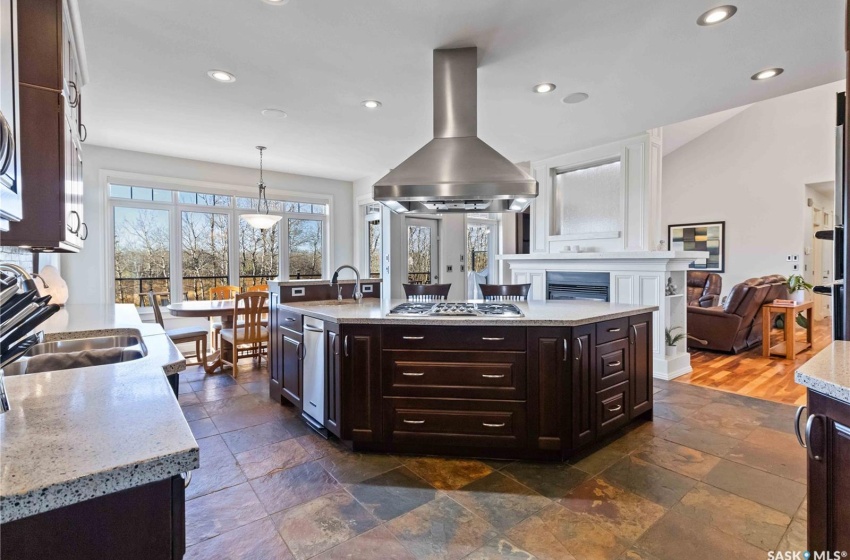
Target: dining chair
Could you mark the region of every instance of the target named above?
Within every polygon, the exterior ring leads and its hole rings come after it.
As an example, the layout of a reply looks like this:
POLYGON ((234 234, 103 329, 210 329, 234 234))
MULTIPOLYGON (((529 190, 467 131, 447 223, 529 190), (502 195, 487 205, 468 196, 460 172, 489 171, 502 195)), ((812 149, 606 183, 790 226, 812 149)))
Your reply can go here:
MULTIPOLYGON (((242 291, 238 286, 227 285, 225 286, 218 286, 210 288, 209 291, 210 299, 215 300, 228 300, 233 298, 242 291)), ((219 350, 220 346, 220 333, 223 327, 222 322, 219 320, 212 323, 213 335, 213 345, 216 350, 219 350)))
POLYGON ((235 379, 238 375, 238 360, 240 356, 240 347, 242 347, 243 356, 256 356, 262 352, 263 345, 267 345, 269 336, 268 329, 261 324, 261 316, 268 312, 268 292, 248 292, 235 295, 234 308, 234 328, 221 329, 221 361, 232 366, 232 374, 235 379), (242 323, 238 322, 240 316, 245 318, 242 323))
POLYGON ((485 301, 527 301, 531 285, 532 284, 478 284, 485 301))
POLYGON ((251 292, 268 292, 269 288, 268 284, 258 284, 260 285, 249 286, 246 291, 251 292))
POLYGON ((448 299, 447 298, 452 284, 403 284, 405 295, 408 301, 440 301, 448 299))
MULTIPOLYGON (((195 342, 195 355, 197 363, 191 365, 204 365, 207 354, 207 343, 208 331, 206 328, 194 327, 185 327, 181 328, 165 330, 165 334, 176 344, 195 342)), ((149 304, 153 311, 156 322, 164 329, 164 320, 157 299, 157 295, 151 290, 147 295, 149 304)))

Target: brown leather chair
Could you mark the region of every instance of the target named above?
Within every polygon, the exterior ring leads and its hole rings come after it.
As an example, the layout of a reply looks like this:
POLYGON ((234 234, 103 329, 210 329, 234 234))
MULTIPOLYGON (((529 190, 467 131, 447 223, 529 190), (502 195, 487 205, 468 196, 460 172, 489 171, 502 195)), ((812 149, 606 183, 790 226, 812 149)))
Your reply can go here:
POLYGON ((447 298, 452 284, 403 284, 403 288, 405 293, 406 299, 410 301, 439 301, 448 299, 447 298))
POLYGON ((531 284, 478 284, 485 301, 503 301, 507 300, 520 301, 526 301, 530 290, 531 284))
POLYGON ((719 305, 720 296, 722 284, 722 279, 719 274, 702 271, 688 271, 687 276, 687 305, 707 308, 719 305))
POLYGON ((693 337, 687 341, 690 348, 736 353, 749 349, 761 343, 763 334, 760 312, 763 305, 779 298, 783 299, 789 297, 785 278, 780 275, 772 275, 759 278, 751 278, 733 287, 723 307, 704 308, 690 305, 687 310, 688 334, 693 337))

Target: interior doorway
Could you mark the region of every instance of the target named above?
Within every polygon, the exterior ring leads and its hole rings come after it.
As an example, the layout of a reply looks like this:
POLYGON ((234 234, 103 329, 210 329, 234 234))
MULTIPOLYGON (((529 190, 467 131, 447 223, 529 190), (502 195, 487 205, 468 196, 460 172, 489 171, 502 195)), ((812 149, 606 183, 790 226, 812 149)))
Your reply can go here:
MULTIPOLYGON (((807 205, 810 217, 805 248, 803 276, 811 285, 831 285, 833 281, 833 242, 829 240, 816 238, 816 232, 832 230, 834 226, 834 189, 835 185, 833 181, 824 182, 806 185, 807 205)), ((816 294, 812 294, 815 320, 831 319, 832 313, 832 297, 816 294)))
POLYGON ((495 256, 497 243, 496 236, 498 229, 497 221, 488 219, 470 218, 467 223, 466 230, 466 239, 467 245, 466 252, 467 274, 467 297, 474 299, 479 299, 483 297, 478 285, 496 283, 496 276, 497 272, 495 256))
POLYGON ((407 237, 407 277, 406 282, 410 284, 432 284, 439 283, 439 220, 424 218, 407 218, 405 222, 407 237))

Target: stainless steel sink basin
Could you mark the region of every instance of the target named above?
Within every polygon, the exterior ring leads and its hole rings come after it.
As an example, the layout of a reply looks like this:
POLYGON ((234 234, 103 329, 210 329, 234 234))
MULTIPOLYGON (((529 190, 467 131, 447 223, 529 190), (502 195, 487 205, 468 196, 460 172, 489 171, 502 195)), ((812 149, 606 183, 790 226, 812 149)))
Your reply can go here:
POLYGON ((96 350, 121 349, 120 353, 112 353, 106 358, 100 357, 97 365, 105 365, 130 361, 139 359, 147 355, 147 349, 140 336, 126 335, 118 335, 45 342, 33 346, 17 361, 3 367, 4 374, 8 376, 27 374, 29 360, 37 356, 52 354, 51 371, 60 371, 93 366, 88 358, 81 353, 88 351, 96 350))
POLYGON ((65 353, 116 348, 126 348, 139 345, 141 340, 134 336, 105 336, 99 337, 64 340, 46 342, 35 345, 28 350, 23 356, 30 357, 45 354, 65 353))

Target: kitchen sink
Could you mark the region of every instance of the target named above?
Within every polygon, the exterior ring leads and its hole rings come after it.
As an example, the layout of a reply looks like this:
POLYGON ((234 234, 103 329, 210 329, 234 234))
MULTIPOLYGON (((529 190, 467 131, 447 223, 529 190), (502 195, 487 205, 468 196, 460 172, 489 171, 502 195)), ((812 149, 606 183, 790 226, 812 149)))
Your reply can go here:
POLYGON ((128 335, 117 335, 52 341, 41 343, 33 346, 17 361, 3 367, 6 376, 20 375, 28 373, 28 362, 38 356, 51 355, 50 371, 59 371, 125 362, 139 359, 147 356, 147 349, 140 336, 128 335), (121 352, 112 352, 105 355, 100 353, 95 364, 92 364, 90 351, 110 350, 119 348, 121 352))
POLYGON ((124 336, 107 336, 53 341, 41 343, 33 346, 23 356, 30 357, 45 354, 66 353, 77 352, 89 350, 97 350, 115 348, 126 348, 140 345, 140 338, 130 335, 124 336))

